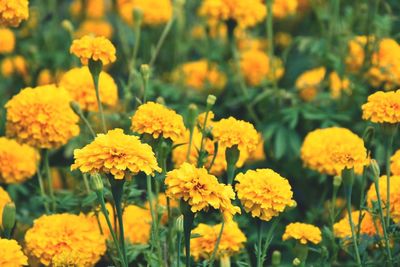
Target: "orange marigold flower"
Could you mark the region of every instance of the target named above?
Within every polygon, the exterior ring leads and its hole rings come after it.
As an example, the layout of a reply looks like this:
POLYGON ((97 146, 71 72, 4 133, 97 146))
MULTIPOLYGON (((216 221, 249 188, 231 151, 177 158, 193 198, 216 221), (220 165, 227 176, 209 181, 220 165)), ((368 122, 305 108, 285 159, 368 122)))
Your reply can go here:
POLYGON ((320 85, 324 78, 326 73, 326 69, 323 67, 319 67, 321 68, 316 68, 305 72, 300 75, 297 79, 295 83, 295 86, 299 92, 301 98, 305 101, 312 101, 316 96, 320 87, 320 85))
POLYGON ((32 228, 27 231, 25 237, 26 248, 30 255, 36 258, 45 266, 55 266, 55 264, 60 264, 65 267, 67 263, 75 266, 94 266, 100 259, 106 250, 106 246, 105 239, 91 219, 83 215, 78 215, 63 213, 64 214, 44 215, 35 220, 32 228))
POLYGON ((67 92, 63 88, 59 88, 54 85, 46 85, 33 88, 28 87, 24 89, 10 100, 6 103, 7 115, 6 132, 8 136, 15 137, 19 142, 26 143, 34 147, 41 148, 56 148, 65 144, 73 137, 79 135, 79 127, 78 125, 79 117, 75 114, 70 106, 70 97, 67 92))
POLYGON ((16 267, 27 266, 28 264, 28 259, 24 254, 21 247, 17 242, 17 241, 9 239, 4 239, 0 238, 0 266, 5 267, 16 267))
POLYGON ((314 244, 318 244, 322 241, 321 230, 317 227, 313 225, 304 223, 296 222, 288 225, 287 225, 284 233, 282 237, 282 240, 294 239, 298 240, 301 244, 306 244, 310 242, 314 244))
POLYGON ((121 179, 128 178, 140 172, 144 172, 148 175, 152 175, 155 171, 160 172, 161 170, 158 166, 153 150, 149 145, 141 143, 138 137, 124 134, 122 129, 116 129, 107 131, 107 134, 98 134, 94 141, 81 149, 76 149, 74 152, 74 157, 75 161, 71 168, 72 170, 79 169, 84 173, 103 173, 113 175, 115 179, 121 179))
MULTIPOLYGON (((4 214, 3 213, 3 210, 6 204, 12 202, 12 201, 7 191, 5 191, 0 185, 0 215, 4 214)), ((0 230, 2 227, 2 216, 0 216, 0 230)), ((1 261, 1 257, 0 259, 1 261)))
POLYGON ((18 56, 8 57, 3 60, 1 64, 1 71, 3 76, 8 78, 14 74, 16 74, 21 75, 26 81, 28 78, 28 70, 26 61, 22 56, 16 55, 18 56))
POLYGON ((266 79, 268 74, 270 70, 270 60, 267 54, 261 50, 251 49, 241 53, 240 66, 241 72, 245 78, 246 82, 252 86, 256 86, 260 85, 262 81, 266 79))
POLYGON ((167 173, 165 183, 167 187, 166 194, 168 197, 176 199, 181 199, 186 202, 191 206, 191 211, 195 213, 202 210, 207 210, 211 207, 220 210, 223 214, 225 220, 230 221, 233 215, 240 212, 240 208, 235 206, 230 201, 236 197, 231 186, 220 183, 216 177, 208 173, 205 168, 197 168, 193 165, 188 163, 183 163, 180 167, 167 173))
POLYGON ((49 69, 44 69, 40 71, 37 78, 37 85, 41 85, 40 86, 44 85, 48 85, 56 82, 54 77, 49 69))
MULTIPOLYGON (((221 228, 221 223, 213 226, 201 223, 197 227, 192 230, 192 235, 199 235, 195 238, 192 238, 190 242, 191 244, 190 248, 191 254, 197 262, 200 259, 210 259, 213 254, 215 247, 221 228)), ((232 221, 232 222, 225 224, 221 237, 217 252, 215 256, 218 259, 226 257, 230 257, 234 255, 239 253, 243 248, 246 241, 246 237, 239 227, 236 222, 232 221)))
POLYGON ((27 145, 18 143, 14 140, 5 138, 6 137, 0 137, 0 182, 8 184, 13 183, 18 183, 23 182, 34 175, 37 169, 37 164, 39 160, 39 155, 35 149, 27 145))
POLYGON ((348 54, 345 60, 347 69, 351 72, 354 73, 360 70, 360 69, 364 63, 365 57, 365 47, 368 41, 370 42, 373 41, 373 37, 368 38, 371 40, 368 40, 367 36, 357 36, 348 42, 348 54))
POLYGON ((15 37, 14 33, 10 29, 4 28, 0 28, 0 37, 1 35, 0 42, 0 54, 4 54, 13 52, 15 47, 15 37))
POLYGON ((16 27, 20 24, 22 20, 26 20, 29 17, 28 0, 0 0, 0 25, 3 26, 9 26, 16 27))
POLYGON ((306 166, 321 173, 332 175, 340 175, 344 168, 353 168, 357 174, 361 174, 365 165, 367 165, 369 161, 367 155, 367 151, 361 138, 347 129, 336 127, 330 127, 332 128, 318 129, 308 133, 301 147, 301 158, 306 166))
MULTIPOLYGON (((96 95, 93 80, 88 67, 86 66, 79 68, 74 68, 66 72, 62 77, 60 82, 60 86, 66 89, 74 100, 78 102, 83 110, 94 111, 98 110, 96 95)), ((113 78, 107 73, 102 71, 99 77, 99 92, 101 96, 101 100, 102 104, 107 105, 113 107, 117 104, 118 98, 118 89, 116 84, 113 78)))
POLYGON ((287 17, 296 13, 298 5, 298 0, 274 0, 272 8, 273 14, 274 17, 280 19, 287 17))
POLYGON ((113 44, 109 40, 102 36, 98 37, 95 37, 87 35, 79 39, 74 40, 70 48, 70 52, 80 58, 82 64, 87 65, 89 60, 101 61, 103 65, 108 65, 106 64, 113 63, 116 59, 116 50, 113 44))
POLYGON ((155 1, 143 0, 118 0, 118 8, 122 18, 128 23, 133 24, 135 20, 134 15, 134 10, 137 9, 141 11, 143 15, 142 23, 145 25, 154 26, 166 23, 171 19, 173 12, 173 8, 171 0, 159 0, 155 1))
POLYGON ((391 173, 395 175, 400 175, 400 149, 396 151, 390 159, 391 162, 390 167, 391 173))
POLYGON ((85 21, 81 23, 78 29, 75 34, 79 38, 84 36, 87 35, 102 36, 108 39, 112 38, 113 30, 112 25, 108 22, 104 20, 85 20, 85 21))
POLYGON ((379 91, 369 96, 367 103, 363 104, 362 107, 363 114, 362 117, 365 120, 369 120, 375 123, 387 123, 394 124, 400 122, 400 90, 395 91, 387 92, 379 91))
POLYGON ((343 93, 349 94, 351 93, 350 82, 348 78, 344 77, 340 77, 337 72, 331 72, 329 76, 330 90, 331 96, 333 99, 337 99, 341 97, 343 93))
MULTIPOLYGON (((372 215, 367 211, 354 211, 351 214, 353 223, 357 232, 360 226, 360 234, 371 236, 377 234, 372 215), (361 212, 361 226, 359 221, 360 217, 360 212, 361 212)), ((334 235, 339 238, 345 239, 350 238, 352 235, 350 225, 348 212, 345 217, 338 222, 334 224, 333 228, 334 230, 334 235)), ((380 230, 378 231, 382 232, 381 227, 377 221, 380 230)))
POLYGON ((178 114, 173 110, 166 107, 160 104, 152 102, 148 102, 138 107, 137 111, 135 113, 132 117, 131 124, 131 129, 136 132, 140 134, 148 134, 153 136, 153 138, 157 138, 162 137, 166 139, 170 138, 173 142, 184 135, 185 129, 182 116, 178 114))
POLYGON ((280 213, 284 211, 286 207, 291 207, 295 206, 295 202, 293 199, 293 193, 290 185, 287 179, 284 178, 277 173, 270 169, 259 169, 255 170, 250 170, 245 173, 239 173, 235 179, 238 182, 235 187, 238 197, 247 213, 251 213, 252 217, 257 217, 265 221, 269 221, 280 213))
POLYGON ((104 0, 86 0, 85 3, 85 10, 83 10, 83 2, 80 0, 75 0, 71 3, 70 10, 71 14, 76 17, 82 14, 82 10, 87 17, 92 18, 97 18, 95 19, 102 18, 105 14, 107 9, 106 6, 106 1, 104 0))

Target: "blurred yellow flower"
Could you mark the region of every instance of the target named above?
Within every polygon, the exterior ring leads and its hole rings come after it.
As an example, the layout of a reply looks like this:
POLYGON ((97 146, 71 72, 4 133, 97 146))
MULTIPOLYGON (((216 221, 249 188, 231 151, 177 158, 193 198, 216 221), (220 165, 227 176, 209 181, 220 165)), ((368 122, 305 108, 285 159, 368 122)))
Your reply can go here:
POLYGON ((18 56, 8 57, 3 60, 1 64, 1 71, 3 76, 7 78, 15 74, 21 75, 23 78, 27 79, 29 74, 28 73, 27 64, 25 59, 21 56, 17 55, 18 56))
POLYGON ((267 54, 261 50, 251 49, 241 53, 240 60, 240 69, 247 83, 253 86, 257 86, 261 84, 261 82, 268 78, 266 77, 270 71, 270 60, 267 54))
POLYGON ((341 175, 341 173, 344 168, 353 168, 357 174, 361 174, 365 165, 367 165, 369 161, 367 155, 367 151, 361 138, 346 128, 332 127, 331 128, 317 129, 307 134, 301 148, 301 157, 305 166, 321 173, 331 175, 341 175))
POLYGON ((47 85, 34 88, 27 87, 21 91, 5 104, 7 111, 6 133, 8 136, 15 137, 19 142, 26 143, 37 148, 57 148, 67 143, 73 137, 78 135, 80 130, 78 125, 79 117, 75 114, 70 106, 70 97, 66 91, 53 85, 47 85))
POLYGON ((274 17, 280 19, 287 17, 296 13, 298 5, 298 0, 274 0, 272 8, 273 14, 274 17))
POLYGON ((302 244, 306 244, 309 242, 314 244, 318 244, 322 241, 321 230, 317 227, 313 225, 304 223, 296 222, 294 223, 290 223, 290 224, 286 226, 284 234, 283 233, 282 240, 284 241, 289 239, 293 239, 297 240, 302 244))
POLYGON ((39 86, 51 84, 56 82, 54 77, 49 69, 44 69, 40 71, 37 78, 37 85, 41 85, 39 86))
POLYGON ((185 132, 185 128, 182 116, 178 114, 173 110, 166 107, 160 104, 152 102, 148 102, 138 107, 135 113, 132 117, 131 122, 131 129, 136 132, 140 134, 148 134, 156 139, 160 137, 174 141, 183 136, 185 132))
POLYGON ((0 0, 0 26, 7 26, 16 27, 20 24, 22 20, 26 20, 29 17, 28 0, 0 0))
POLYGON ((18 144, 15 140, 4 138, 6 137, 0 137, 0 182, 8 184, 15 183, 19 183, 23 182, 34 175, 37 170, 37 166, 39 159, 39 153, 33 148, 27 145, 23 144, 18 144))
MULTIPOLYGON (((200 259, 210 259, 213 253, 221 228, 221 223, 213 226, 201 223, 197 227, 192 230, 192 235, 197 235, 199 236, 191 239, 191 248, 190 246, 191 254, 197 262, 200 259)), ((246 237, 239 227, 236 222, 233 221, 225 224, 218 248, 218 249, 214 258, 219 259, 225 257, 230 257, 234 255, 239 253, 243 248, 246 241, 246 237)))
MULTIPOLYGON (((93 80, 88 67, 85 66, 80 68, 74 68, 66 72, 62 77, 60 81, 59 85, 64 88, 68 91, 73 100, 79 103, 82 110, 93 111, 97 111, 98 109, 94 84, 93 80)), ((99 77, 99 91, 101 98, 102 104, 112 107, 116 106, 118 99, 118 89, 116 84, 113 78, 107 73, 102 71, 99 77)))
POLYGON ((374 93, 368 97, 367 103, 363 104, 361 108, 363 112, 362 117, 365 120, 369 120, 375 123, 387 123, 394 124, 400 122, 400 90, 388 92, 379 91, 374 93))
POLYGON ((0 230, 2 227, 2 217, 4 206, 8 203, 12 202, 12 201, 8 193, 0 185, 0 230))
MULTIPOLYGON (((372 236, 377 234, 372 215, 367 211, 362 211, 361 216, 362 220, 361 221, 361 226, 359 220, 360 214, 360 210, 351 212, 351 217, 357 233, 358 229, 361 234, 372 236)), ((350 226, 349 217, 348 213, 346 213, 345 217, 338 222, 334 224, 333 228, 334 230, 334 235, 339 238, 344 239, 351 238, 352 234, 350 226)), ((377 224, 379 228, 380 233, 382 233, 381 224, 377 221, 377 224)))
POLYGON ((337 72, 331 72, 329 76, 330 90, 331 96, 333 99, 337 99, 341 97, 343 93, 350 94, 351 92, 350 83, 349 79, 345 77, 341 78, 338 74, 337 72))
MULTIPOLYGON (((400 176, 395 175, 390 177, 390 215, 395 223, 400 223, 400 176)), ((382 207, 384 210, 387 202, 387 177, 382 175, 379 179, 379 189, 382 203, 382 207)), ((372 207, 372 202, 377 202, 377 197, 376 190, 374 182, 370 187, 367 193, 367 203, 369 207, 372 207)))
POLYGON ((94 266, 100 259, 106 250, 106 246, 105 239, 91 219, 83 215, 78 215, 63 213, 64 214, 43 215, 34 221, 33 226, 26 232, 25 239, 26 248, 30 255, 38 259, 44 266, 54 266, 54 263, 63 264, 71 263, 74 266, 94 266), (67 262, 61 262, 64 258, 67 262))
POLYGON ((107 8, 106 4, 107 0, 85 0, 84 2, 80 0, 73 0, 71 4, 70 9, 71 14, 75 17, 82 16, 86 16, 85 15, 90 18, 97 18, 95 19, 101 18, 105 15, 107 8), (83 3, 85 3, 84 7, 83 3))
POLYGON ((235 187, 238 197, 247 213, 251 213, 252 217, 257 217, 267 222, 284 211, 286 207, 292 207, 296 205, 295 201, 293 199, 293 193, 290 185, 287 179, 284 178, 277 173, 270 169, 259 169, 255 170, 249 170, 245 173, 239 173, 235 179, 237 183, 235 187))
POLYGON ((186 63, 182 65, 175 70, 173 74, 173 79, 176 81, 182 81, 186 86, 194 89, 198 91, 206 90, 206 92, 220 91, 225 87, 227 79, 224 73, 218 70, 217 65, 213 63, 206 60, 199 60, 186 63))
POLYGON ((84 20, 79 26, 79 27, 75 33, 76 37, 80 38, 86 35, 102 36, 108 39, 112 37, 113 32, 113 28, 111 24, 107 21, 103 20, 84 20))
POLYGON ((183 163, 180 167, 167 173, 165 183, 167 187, 166 191, 166 195, 177 200, 180 199, 188 203, 191 207, 191 211, 194 213, 203 210, 207 211, 211 207, 221 211, 226 221, 231 221, 234 214, 240 213, 240 208, 235 206, 231 203, 231 200, 235 199, 235 194, 231 186, 220 183, 216 177, 208 173, 206 169, 202 168, 197 168, 193 165, 188 163, 183 163))
POLYGON ((22 248, 17 242, 17 241, 10 239, 4 239, 0 238, 0 266, 5 267, 16 267, 27 266, 28 264, 28 259, 24 254, 22 250, 22 248))
POLYGON ((153 175, 155 171, 160 172, 161 170, 158 166, 153 150, 149 145, 141 143, 141 142, 137 136, 129 135, 124 134, 122 129, 109 130, 106 134, 98 134, 94 141, 82 148, 74 150, 74 163, 71 167, 72 170, 79 169, 84 173, 101 173, 110 174, 116 179, 121 179, 128 178, 140 172, 144 172, 148 175, 153 175))
POLYGON ((102 36, 98 37, 94 37, 89 35, 86 35, 79 39, 74 40, 70 48, 70 52, 80 58, 82 64, 87 65, 89 60, 97 61, 101 61, 103 65, 107 65, 107 64, 115 62, 116 58, 116 50, 113 44, 109 40, 102 36))
POLYGON ((7 28, 0 28, 0 37, 1 35, 0 42, 0 54, 4 54, 13 52, 15 47, 15 41, 16 43, 14 32, 7 28))
POLYGON ((395 175, 400 175, 400 149, 394 153, 390 159, 390 169, 392 174, 395 175))
POLYGON ((274 41, 276 45, 282 49, 284 49, 286 48, 292 43, 293 39, 291 35, 289 33, 285 32, 277 32, 275 35, 274 41))
POLYGON ((144 0, 117 0, 118 8, 122 18, 128 23, 133 24, 135 20, 134 15, 134 10, 136 9, 141 11, 143 15, 142 23, 145 25, 154 26, 166 23, 172 18, 173 8, 171 0, 158 0, 154 1, 144 0))
POLYGON ((371 42, 373 39, 373 37, 370 37, 368 41, 367 36, 356 36, 355 38, 351 39, 348 43, 348 54, 345 60, 347 69, 351 72, 354 73, 360 70, 360 69, 364 63, 365 57, 365 47, 367 44, 367 42, 371 42))
POLYGON ((314 100, 318 93, 318 91, 321 85, 321 83, 324 79, 326 73, 326 69, 323 67, 318 67, 320 68, 315 68, 307 71, 301 74, 297 79, 295 83, 295 87, 299 92, 301 98, 305 101, 310 101, 314 100))

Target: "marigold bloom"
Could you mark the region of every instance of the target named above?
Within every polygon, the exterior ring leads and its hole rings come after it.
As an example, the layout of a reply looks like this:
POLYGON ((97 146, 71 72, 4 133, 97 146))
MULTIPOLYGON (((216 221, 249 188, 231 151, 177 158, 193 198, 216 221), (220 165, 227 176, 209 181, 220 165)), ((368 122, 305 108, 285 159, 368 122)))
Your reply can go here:
POLYGON ((317 129, 307 134, 301 148, 301 157, 305 165, 309 168, 324 174, 333 175, 340 175, 344 168, 353 168, 357 174, 362 174, 364 165, 368 164, 367 152, 362 139, 348 129, 336 127, 330 127, 332 128, 317 129))
MULTIPOLYGON (((400 221, 400 176, 395 175, 390 177, 390 215, 395 223, 399 223, 400 221)), ((382 175, 379 179, 379 188, 382 204, 382 208, 385 209, 387 201, 387 177, 382 175)), ((367 193, 367 204, 372 208, 372 202, 377 202, 377 196, 374 182, 370 187, 367 193)))
MULTIPOLYGON (((361 226, 359 224, 360 211, 353 211, 351 214, 353 223, 357 232, 360 226, 360 234, 371 236, 377 234, 372 215, 366 211, 362 211, 362 215, 361 226)), ((333 227, 335 236, 343 239, 350 238, 352 235, 350 225, 348 212, 344 218, 339 221, 340 222, 335 223, 333 227)), ((382 232, 381 225, 377 222, 380 232, 382 232)))
POLYGON ((331 96, 333 99, 337 99, 341 97, 343 93, 350 94, 351 92, 350 83, 349 79, 345 77, 341 78, 338 74, 337 72, 331 72, 329 76, 330 90, 331 96))
POLYGON ((81 149, 76 149, 74 152, 74 157, 75 161, 71 168, 72 170, 79 169, 84 173, 104 173, 113 175, 115 179, 121 179, 128 178, 142 171, 148 175, 152 175, 155 171, 160 172, 161 170, 158 166, 153 150, 149 145, 141 143, 138 137, 124 134, 122 129, 109 130, 106 134, 98 134, 94 141, 81 149))
MULTIPOLYGON (((198 235, 198 237, 191 239, 191 247, 190 245, 191 254, 197 262, 200 259, 210 259, 213 253, 221 228, 221 224, 215 225, 213 226, 201 223, 195 228, 191 231, 193 235, 198 235)), ((244 245, 247 239, 243 232, 241 230, 236 222, 232 221, 232 222, 225 224, 220 241, 216 255, 217 259, 225 257, 229 257, 234 255, 240 252, 244 245)))
POLYGON ((221 147, 229 148, 237 145, 241 153, 245 153, 249 154, 256 150, 257 146, 259 142, 258 134, 254 127, 251 123, 236 119, 232 117, 226 119, 222 119, 219 121, 214 123, 212 132, 214 137, 219 143, 221 147))
POLYGON ((294 239, 298 240, 301 244, 306 244, 310 242, 314 244, 319 244, 322 240, 321 232, 319 228, 313 225, 304 223, 296 222, 295 223, 291 223, 287 225, 284 233, 282 237, 282 240, 294 239))
POLYGON ((79 118, 73 111, 70 105, 70 96, 63 88, 59 88, 54 85, 47 85, 34 88, 29 87, 24 89, 5 104, 7 111, 7 117, 6 132, 8 136, 15 137, 19 142, 26 143, 34 147, 41 148, 56 148, 65 144, 73 137, 79 134, 79 126, 77 125, 79 118))
MULTIPOLYGON (((60 82, 60 86, 66 89, 74 100, 80 104, 80 106, 83 110, 94 111, 98 110, 95 88, 94 87, 94 83, 88 67, 87 66, 79 68, 74 68, 66 72, 62 77, 60 82)), ((117 104, 118 98, 118 89, 116 84, 113 78, 107 73, 102 71, 99 77, 99 91, 101 98, 102 104, 113 107, 117 104)))
POLYGON ((326 69, 323 67, 319 67, 321 68, 316 68, 305 72, 300 75, 297 79, 295 83, 295 86, 299 92, 301 98, 305 101, 312 101, 316 96, 318 92, 320 85, 324 78, 326 73, 326 69))
POLYGON ((400 90, 395 91, 387 92, 379 91, 369 96, 367 103, 363 104, 361 108, 363 112, 362 118, 365 120, 369 120, 375 123, 388 123, 392 124, 400 122, 400 90))
MULTIPOLYGON (((348 54, 345 60, 347 69, 351 72, 355 73, 355 72, 359 71, 363 64, 364 64, 365 56, 365 47, 368 41, 368 40, 367 36, 357 36, 348 42, 348 54)), ((373 38, 370 38, 371 42, 373 38)))
POLYGON ((166 139, 170 138, 173 142, 174 141, 181 137, 185 133, 185 128, 182 116, 178 114, 173 110, 166 107, 160 104, 152 102, 148 102, 138 107, 137 111, 135 113, 132 117, 131 122, 131 129, 136 132, 140 134, 148 134, 153 136, 153 138, 157 138, 162 137, 166 139))
POLYGON ((113 44, 109 40, 102 36, 98 37, 95 37, 87 35, 79 39, 74 40, 70 48, 70 52, 80 58, 82 64, 87 65, 90 59, 96 61, 101 61, 103 65, 108 65, 106 64, 113 63, 116 59, 116 50, 113 44))
POLYGON ((287 17, 296 13, 298 5, 298 0, 274 0, 272 8, 273 14, 274 17, 280 19, 287 17))
POLYGON ((240 65, 240 69, 247 83, 252 86, 256 86, 260 85, 262 81, 266 79, 268 74, 270 70, 270 60, 268 56, 264 51, 252 49, 246 51, 241 54, 240 65))
POLYGON ((188 87, 192 88, 198 91, 209 89, 206 91, 220 91, 225 87, 227 78, 226 78, 225 74, 219 71, 216 64, 211 63, 206 60, 199 60, 197 61, 189 62, 182 65, 175 71, 173 75, 175 80, 179 81, 182 79, 184 84, 188 87))
POLYGON ((71 14, 76 17, 80 15, 81 15, 83 11, 85 15, 90 18, 97 18, 95 19, 102 18, 105 14, 107 9, 106 6, 105 0, 86 0, 85 10, 83 10, 82 1, 80 0, 75 0, 71 3, 70 10, 71 14))
POLYGON ((28 75, 28 70, 26 60, 21 56, 14 56, 12 57, 8 57, 3 60, 1 64, 1 72, 3 76, 8 78, 14 74, 16 74, 20 75, 25 79, 27 79, 29 74, 28 75))
POLYGON ((28 259, 24 254, 21 247, 17 242, 17 241, 10 239, 4 239, 0 238, 0 266, 5 267, 16 267, 27 266, 28 264, 28 259))
POLYGON ((0 186, 0 230, 2 227, 2 217, 4 206, 8 203, 12 202, 12 201, 8 193, 0 186))
POLYGON ((20 24, 22 20, 26 20, 29 16, 28 4, 28 0, 0 0, 0 25, 3 26, 9 26, 16 27, 20 24))
POLYGON ((144 0, 118 0, 118 7, 121 17, 128 23, 133 24, 135 20, 133 16, 135 9, 141 10, 143 15, 142 23, 145 25, 154 26, 166 23, 171 19, 173 11, 171 0, 158 0, 154 1, 144 0))
POLYGON ((79 38, 84 36, 87 35, 102 36, 108 39, 112 38, 113 30, 112 25, 108 22, 104 20, 85 20, 85 21, 81 23, 78 29, 75 34, 79 38))
POLYGON ((14 140, 5 138, 6 137, 0 137, 0 182, 8 184, 13 183, 18 183, 23 182, 34 175, 37 169, 37 164, 39 160, 39 155, 35 149, 27 145, 18 143, 14 140))
POLYGON ((392 174, 395 175, 400 175, 400 149, 396 151, 390 159, 391 163, 390 164, 390 169, 392 174))
POLYGON ((257 217, 264 221, 268 221, 280 213, 284 211, 286 207, 292 207, 296 204, 293 198, 293 193, 290 185, 287 179, 284 178, 277 173, 270 169, 259 169, 255 170, 249 170, 245 173, 239 173, 235 179, 238 182, 235 187, 238 197, 247 213, 251 213, 252 217, 257 217))
POLYGON ((106 246, 105 239, 91 219, 83 215, 78 215, 63 213, 64 214, 44 215, 35 220, 33 226, 26 232, 25 239, 26 248, 30 255, 38 259, 44 266, 54 266, 54 262, 62 264, 72 263, 73 266, 94 266, 99 260, 106 250, 106 246), (63 259, 68 260, 67 262, 59 262, 63 259))
POLYGON ((240 208, 232 205, 231 200, 236 198, 234 192, 230 185, 226 185, 219 183, 216 177, 208 173, 206 169, 202 168, 197 168, 193 165, 188 163, 183 163, 180 167, 167 173, 165 183, 167 187, 166 194, 168 197, 176 199, 181 199, 189 204, 193 213, 203 210, 207 211, 211 207, 219 210, 223 213, 225 221, 230 221, 233 215, 240 212, 240 208))
POLYGON ((44 69, 40 71, 37 78, 37 85, 41 85, 39 86, 55 83, 55 79, 50 70, 48 69, 44 69))
POLYGON ((266 7, 261 0, 203 0, 199 10, 199 14, 212 20, 220 20, 224 21, 230 19, 235 20, 241 28, 245 28, 254 26, 260 22, 266 17, 267 11, 266 7))
POLYGON ((15 47, 15 36, 13 32, 9 29, 5 28, 0 28, 0 37, 1 35, 0 42, 0 54, 4 54, 13 52, 15 47))

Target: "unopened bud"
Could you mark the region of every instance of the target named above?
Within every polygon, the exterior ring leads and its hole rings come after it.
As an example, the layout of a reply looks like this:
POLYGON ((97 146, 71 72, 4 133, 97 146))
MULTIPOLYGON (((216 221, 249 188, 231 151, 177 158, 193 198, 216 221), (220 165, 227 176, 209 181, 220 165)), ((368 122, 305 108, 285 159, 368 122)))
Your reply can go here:
POLYGON ((354 170, 353 168, 349 169, 348 168, 344 168, 341 175, 343 180, 343 184, 346 186, 352 186, 354 182, 354 170))
POLYGON ((4 205, 2 216, 2 227, 5 233, 9 233, 6 235, 9 235, 14 227, 16 220, 16 208, 14 203, 12 202, 10 202, 4 205))
POLYGON ((104 187, 104 185, 102 179, 100 175, 96 173, 97 174, 92 174, 91 177, 91 183, 94 190, 98 192, 101 191, 103 191, 104 187))
POLYGON ((187 120, 188 127, 191 131, 193 129, 196 124, 196 120, 198 115, 198 109, 196 105, 194 104, 190 104, 188 108, 188 122, 187 120))
POLYGON ((71 22, 72 21, 67 20, 64 20, 61 22, 61 26, 72 35, 74 31, 74 27, 71 22))
POLYGON ((184 217, 185 216, 181 215, 176 219, 175 225, 176 229, 179 233, 183 233, 184 229, 184 217))
POLYGON ((217 96, 212 95, 208 95, 207 100, 207 105, 210 109, 215 103, 217 98, 215 97, 217 96))
POLYGON ((237 145, 235 145, 229 148, 226 148, 225 153, 225 157, 228 165, 235 166, 238 161, 240 156, 240 152, 237 145))
POLYGON ((371 126, 370 126, 366 128, 363 134, 363 138, 362 136, 365 145, 369 150, 371 147, 372 140, 374 139, 375 132, 375 128, 371 126))
POLYGON ((163 97, 158 97, 156 100, 156 102, 162 105, 165 105, 165 101, 163 97))
POLYGON ((378 163, 375 159, 371 159, 369 168, 370 168, 371 172, 372 170, 373 178, 374 180, 379 178, 380 176, 380 168, 378 163))
POLYGON ((82 113, 82 111, 78 102, 74 101, 73 100, 70 104, 71 107, 75 113, 80 114, 82 113))
POLYGON ((140 25, 142 21, 143 17, 143 13, 142 9, 138 8, 134 8, 133 12, 134 24, 136 25, 140 25))
POLYGON ((140 71, 143 79, 146 80, 148 80, 150 77, 150 66, 147 64, 142 64, 140 67, 140 71))
POLYGON ((333 183, 334 187, 339 188, 342 183, 342 177, 340 176, 335 176, 333 179, 333 183))
POLYGON ((273 250, 272 257, 272 266, 279 266, 281 263, 281 255, 280 251, 276 250, 274 252, 273 250))
POLYGON ((297 258, 295 258, 292 263, 294 267, 295 266, 299 266, 301 264, 301 260, 297 258))

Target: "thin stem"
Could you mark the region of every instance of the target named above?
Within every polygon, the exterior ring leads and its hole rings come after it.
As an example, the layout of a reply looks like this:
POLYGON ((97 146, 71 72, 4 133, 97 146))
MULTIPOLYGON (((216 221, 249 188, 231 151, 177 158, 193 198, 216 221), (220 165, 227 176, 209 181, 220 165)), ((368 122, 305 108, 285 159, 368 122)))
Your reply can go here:
POLYGON ((274 36, 273 25, 273 14, 272 10, 274 0, 266 0, 265 3, 267 7, 269 13, 268 14, 266 22, 266 26, 268 45, 268 55, 270 63, 272 75, 272 81, 273 87, 277 95, 278 95, 278 88, 276 79, 275 74, 276 74, 275 69, 275 65, 273 64, 274 54, 274 44, 273 39, 274 41, 273 34, 274 36))
POLYGON ((362 266, 357 242, 357 238, 352 217, 351 197, 352 193, 352 185, 346 185, 345 188, 346 200, 348 216, 349 216, 349 222, 351 230, 353 242, 354 249, 356 254, 356 258, 357 264, 358 266, 362 266))
POLYGON ((136 60, 138 52, 140 46, 141 32, 141 23, 136 23, 134 27, 135 39, 134 47, 133 51, 132 62, 131 64, 134 69, 136 69, 136 60))
POLYGON ((178 231, 177 236, 177 267, 180 267, 181 251, 181 243, 182 235, 180 231, 178 231))
POLYGON ((257 267, 262 267, 262 247, 263 229, 263 221, 259 219, 258 224, 257 242, 257 267))
POLYGON ((43 204, 47 215, 48 213, 49 215, 49 206, 47 200, 47 196, 45 190, 44 183, 40 168, 39 163, 37 169, 37 174, 38 180, 40 191, 41 196, 44 202, 43 204))
MULTIPOLYGON (((334 232, 333 228, 334 222, 335 224, 336 215, 335 213, 337 194, 339 188, 338 186, 334 186, 332 196, 330 211, 330 226, 332 233, 334 232)), ((331 240, 332 242, 332 246, 333 252, 332 254, 331 261, 332 263, 335 259, 336 260, 338 250, 335 242, 335 238, 333 236, 331 240)))
POLYGON ((191 232, 193 224, 194 218, 194 213, 190 212, 192 211, 187 211, 184 215, 184 235, 186 263, 186 267, 190 267, 191 264, 190 243, 191 232))
POLYGON ((219 245, 222 237, 225 224, 225 221, 222 221, 221 228, 219 232, 215 246, 209 262, 209 267, 212 267, 215 259, 216 254, 218 250, 219 245))
POLYGON ((159 39, 154 52, 149 63, 149 64, 151 68, 154 64, 158 56, 160 50, 162 46, 172 27, 173 23, 175 20, 175 16, 172 16, 172 17, 168 22, 164 28, 164 29, 159 39))
MULTIPOLYGON (((387 138, 386 148, 385 146, 386 158, 385 157, 386 168, 387 186, 386 206, 386 227, 387 229, 390 225, 390 177, 391 173, 390 168, 390 160, 392 148, 393 138, 393 134, 389 134, 391 135, 387 138)), ((385 224, 385 222, 381 222, 384 224, 385 224)))
POLYGON ((82 112, 82 110, 78 109, 80 110, 75 110, 78 115, 82 120, 88 129, 93 138, 97 137, 96 136, 96 135, 90 123, 87 119, 82 112))
POLYGON ((102 124, 103 132, 106 132, 106 125, 105 118, 102 105, 101 100, 99 89, 99 78, 100 74, 94 75, 92 73, 92 76, 94 83, 95 90, 97 103, 102 124))
POLYGON ((227 183, 228 185, 232 185, 235 173, 236 168, 235 164, 228 164, 227 167, 227 183))
POLYGON ((205 114, 205 120, 204 118, 203 126, 201 130, 202 136, 200 145, 199 156, 197 164, 197 167, 202 167, 203 163, 202 155, 203 155, 204 146, 206 135, 206 130, 207 122, 210 110, 208 107, 205 114))
POLYGON ((192 127, 190 130, 189 136, 188 151, 187 149, 186 161, 190 163, 191 145, 192 147, 193 138, 194 130, 192 127))
POLYGON ((49 154, 47 149, 44 149, 43 151, 43 155, 44 165, 46 176, 48 184, 49 193, 51 200, 51 207, 53 212, 55 212, 56 208, 56 202, 54 194, 52 179, 49 163, 49 154))

